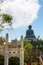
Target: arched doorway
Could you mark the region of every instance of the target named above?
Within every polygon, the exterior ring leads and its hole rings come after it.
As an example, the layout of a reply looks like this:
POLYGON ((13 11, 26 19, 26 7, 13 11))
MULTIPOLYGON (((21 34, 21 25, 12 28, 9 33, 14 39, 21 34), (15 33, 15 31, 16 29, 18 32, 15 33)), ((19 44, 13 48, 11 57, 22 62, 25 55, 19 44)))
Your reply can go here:
POLYGON ((9 60, 9 65, 20 65, 20 59, 17 57, 10 57, 9 60))
POLYGON ((0 55, 0 65, 4 65, 4 56, 2 55, 0 55))

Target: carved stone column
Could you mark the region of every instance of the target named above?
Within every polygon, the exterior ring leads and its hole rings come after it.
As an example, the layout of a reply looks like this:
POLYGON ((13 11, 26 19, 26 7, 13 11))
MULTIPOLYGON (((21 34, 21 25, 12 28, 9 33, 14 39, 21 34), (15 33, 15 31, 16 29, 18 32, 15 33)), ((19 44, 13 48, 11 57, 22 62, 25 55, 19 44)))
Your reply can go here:
POLYGON ((23 36, 21 36, 21 43, 20 54, 20 65, 24 65, 24 50, 23 45, 24 47, 23 40, 23 36))
POLYGON ((6 34, 6 42, 4 46, 4 65, 8 65, 8 34, 6 34))

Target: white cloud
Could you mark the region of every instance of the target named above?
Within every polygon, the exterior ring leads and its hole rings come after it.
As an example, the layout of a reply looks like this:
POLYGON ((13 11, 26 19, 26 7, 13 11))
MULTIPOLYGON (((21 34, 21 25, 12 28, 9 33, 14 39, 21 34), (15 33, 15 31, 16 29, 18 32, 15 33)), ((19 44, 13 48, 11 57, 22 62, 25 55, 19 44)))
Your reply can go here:
POLYGON ((13 24, 13 27, 24 26, 31 24, 34 20, 35 19, 36 19, 38 15, 37 15, 40 8, 40 6, 38 0, 7 0, 3 2, 0 6, 1 10, 2 9, 0 13, 8 13, 12 15, 13 17, 13 22, 12 20, 13 24))

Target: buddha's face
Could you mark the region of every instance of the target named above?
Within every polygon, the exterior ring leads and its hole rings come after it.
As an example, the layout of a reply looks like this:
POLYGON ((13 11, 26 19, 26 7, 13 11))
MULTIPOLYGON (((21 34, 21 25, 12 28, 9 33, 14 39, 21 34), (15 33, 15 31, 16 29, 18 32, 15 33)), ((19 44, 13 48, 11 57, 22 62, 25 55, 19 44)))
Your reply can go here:
POLYGON ((29 30, 31 30, 32 26, 30 24, 29 26, 29 30))

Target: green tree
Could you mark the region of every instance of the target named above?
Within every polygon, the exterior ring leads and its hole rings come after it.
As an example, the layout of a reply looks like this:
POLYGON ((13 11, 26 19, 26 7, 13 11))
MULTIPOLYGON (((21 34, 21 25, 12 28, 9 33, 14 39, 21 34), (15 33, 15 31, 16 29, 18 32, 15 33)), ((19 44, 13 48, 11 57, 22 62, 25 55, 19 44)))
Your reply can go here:
POLYGON ((15 57, 10 57, 9 60, 9 65, 20 65, 20 61, 19 58, 15 57))
POLYGON ((6 38, 1 39, 4 41, 2 42, 6 42, 6 38))
POLYGON ((27 62, 28 60, 28 53, 25 49, 24 54, 24 62, 27 62))
POLYGON ((24 46, 25 50, 24 55, 24 61, 27 62, 31 62, 33 57, 32 55, 33 45, 27 41, 24 41, 24 46))
POLYGON ((10 15, 8 14, 2 14, 1 17, 2 18, 0 22, 0 31, 2 31, 4 27, 5 28, 7 26, 8 28, 8 26, 12 26, 12 18, 14 18, 10 15), (4 25, 6 24, 6 26, 4 25))
POLYGON ((4 56, 0 55, 0 65, 4 65, 4 56))

